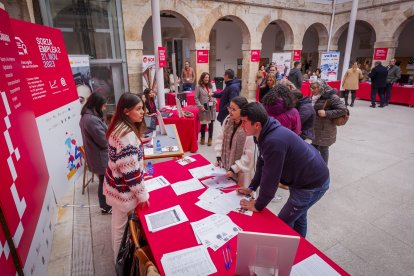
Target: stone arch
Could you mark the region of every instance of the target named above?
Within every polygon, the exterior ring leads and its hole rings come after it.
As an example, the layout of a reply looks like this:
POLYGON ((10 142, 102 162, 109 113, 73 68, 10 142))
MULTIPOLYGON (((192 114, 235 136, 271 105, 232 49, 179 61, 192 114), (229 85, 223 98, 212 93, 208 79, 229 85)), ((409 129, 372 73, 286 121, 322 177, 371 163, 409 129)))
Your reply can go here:
POLYGON ((393 33, 393 35, 392 37, 394 41, 398 41, 400 36, 400 35, 408 23, 412 20, 413 20, 414 16, 414 8, 413 8, 409 10, 403 14, 407 16, 406 17, 397 27, 393 33))
POLYGON ((230 20, 236 24, 241 30, 242 38, 242 43, 245 44, 250 45, 251 41, 251 37, 250 33, 251 33, 246 23, 239 17, 238 16, 229 14, 225 15, 223 13, 223 15, 219 17, 215 16, 216 20, 212 22, 209 20, 212 18, 208 18, 207 20, 209 24, 208 25, 210 26, 204 26, 202 27, 209 31, 207 34, 207 42, 209 37, 209 36, 214 26, 219 20, 224 18, 230 20))
MULTIPOLYGON (((348 28, 349 24, 349 22, 348 22, 344 24, 337 29, 332 37, 331 41, 331 45, 336 45, 337 47, 340 38, 345 30, 348 28)), ((377 33, 372 23, 365 20, 356 20, 356 25, 358 24, 362 24, 369 27, 373 32, 374 36, 377 37, 377 33)))
POLYGON ((325 26, 321 23, 317 22, 318 23, 314 23, 307 28, 305 32, 306 33, 310 28, 314 28, 318 34, 319 41, 319 45, 327 45, 328 43, 328 38, 329 36, 328 31, 325 26))
POLYGON ((271 24, 277 24, 283 32, 285 43, 284 47, 286 47, 286 45, 293 45, 294 43, 294 36, 293 31, 291 27, 287 21, 281 19, 277 19, 270 22, 269 22, 264 29, 262 24, 259 25, 258 29, 261 29, 257 31, 262 33, 262 39, 263 41, 263 36, 264 34, 271 24))

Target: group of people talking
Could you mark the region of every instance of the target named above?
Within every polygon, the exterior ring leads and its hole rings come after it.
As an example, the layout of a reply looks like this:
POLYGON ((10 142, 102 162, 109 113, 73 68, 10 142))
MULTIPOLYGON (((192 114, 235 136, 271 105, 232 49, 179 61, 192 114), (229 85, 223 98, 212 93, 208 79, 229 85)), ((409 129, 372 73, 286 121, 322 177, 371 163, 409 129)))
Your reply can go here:
MULTIPOLYGON (((209 73, 202 73, 196 88, 196 103, 200 110, 199 117, 201 125, 201 143, 204 144, 205 134, 208 126, 208 146, 213 146, 216 153, 216 165, 225 168, 227 176, 233 178, 239 186, 238 193, 251 194, 259 190, 256 199, 244 200, 240 202, 242 208, 257 212, 263 210, 274 197, 280 184, 286 186, 290 192, 290 196, 278 216, 305 238, 307 230, 307 210, 322 197, 329 187, 329 171, 327 167, 329 148, 336 140, 336 127, 330 120, 345 114, 346 108, 336 95, 335 90, 331 88, 321 79, 311 84, 313 97, 305 97, 291 85, 284 83, 276 83, 263 96, 260 102, 250 102, 240 95, 241 83, 239 79, 235 78, 233 70, 227 69, 224 76, 226 87, 222 93, 212 92, 209 73), (212 141, 214 124, 216 118, 221 124, 214 142, 212 141), (219 112, 216 117, 216 97, 221 99, 219 112)), ((89 170, 99 175, 99 193, 100 205, 103 213, 112 213, 112 241, 114 256, 117 256, 128 215, 131 210, 150 207, 149 194, 145 187, 144 175, 145 167, 144 162, 143 135, 145 131, 144 114, 154 112, 153 91, 147 91, 142 95, 125 93, 120 98, 108 127, 103 118, 103 112, 106 107, 106 100, 102 95, 95 93, 88 99, 81 112, 82 116, 80 123, 89 170)), ((270 79, 273 73, 268 73, 270 79)))

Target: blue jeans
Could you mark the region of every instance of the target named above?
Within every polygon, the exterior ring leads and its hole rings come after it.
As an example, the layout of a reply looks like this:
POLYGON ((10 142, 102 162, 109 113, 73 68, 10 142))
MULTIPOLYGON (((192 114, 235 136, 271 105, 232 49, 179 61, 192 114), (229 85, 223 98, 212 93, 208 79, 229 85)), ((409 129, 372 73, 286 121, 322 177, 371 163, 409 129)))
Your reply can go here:
POLYGON ((329 152, 329 146, 323 146, 312 144, 320 153, 323 159, 326 163, 328 166, 329 152))
POLYGON ((291 227, 303 237, 306 238, 307 226, 307 213, 308 209, 320 199, 325 193, 329 187, 330 180, 329 179, 320 187, 308 190, 304 189, 290 189, 290 195, 286 203, 281 210, 278 216, 279 218, 291 227))
POLYGON ((189 91, 193 90, 193 86, 192 83, 183 83, 183 87, 182 91, 189 91))

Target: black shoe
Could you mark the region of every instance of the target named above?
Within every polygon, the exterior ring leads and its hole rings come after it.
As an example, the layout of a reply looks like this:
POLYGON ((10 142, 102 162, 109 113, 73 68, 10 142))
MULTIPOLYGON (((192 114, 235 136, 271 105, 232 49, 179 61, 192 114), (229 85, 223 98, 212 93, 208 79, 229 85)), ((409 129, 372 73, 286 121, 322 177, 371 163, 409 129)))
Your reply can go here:
POLYGON ((376 105, 372 105, 371 103, 370 107, 372 108, 376 108, 376 105))
POLYGON ((384 108, 384 105, 380 105, 379 108, 384 108))
POLYGON ((384 106, 388 106, 388 103, 385 103, 384 106))
POLYGON ((351 102, 350 107, 353 107, 355 105, 352 103, 351 102))
POLYGON ((112 214, 112 207, 108 207, 110 208, 108 209, 101 208, 101 213, 104 214, 112 214))

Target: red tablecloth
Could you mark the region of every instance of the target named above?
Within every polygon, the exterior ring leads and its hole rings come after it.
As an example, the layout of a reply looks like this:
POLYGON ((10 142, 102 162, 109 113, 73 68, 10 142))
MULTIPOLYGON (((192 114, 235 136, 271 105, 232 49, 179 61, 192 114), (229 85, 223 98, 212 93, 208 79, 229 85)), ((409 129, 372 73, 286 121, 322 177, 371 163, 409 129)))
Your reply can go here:
MULTIPOLYGON (((206 210, 202 209, 195 205, 200 195, 206 190, 204 189, 184 194, 178 197, 170 187, 167 187, 150 192, 150 209, 143 211, 138 211, 147 239, 155 259, 158 269, 164 274, 160 261, 163 254, 191 247, 198 245, 193 231, 189 222, 200 220, 212 214, 206 210), (153 233, 149 232, 145 220, 144 215, 165 209, 179 204, 190 221, 153 233)), ((251 217, 234 212, 228 213, 231 220, 245 231, 259 232, 276 234, 293 235, 297 236, 298 234, 267 209, 259 213, 254 213, 251 217)), ((187 169, 209 164, 209 162, 202 156, 198 154, 191 156, 198 160, 183 167, 173 160, 155 164, 154 176, 162 175, 171 183, 189 179, 192 177, 187 169)), ((348 275, 345 271, 306 240, 301 238, 296 256, 294 262, 295 264, 316 253, 319 256, 335 269, 340 275, 348 275)), ((229 241, 233 263, 229 271, 224 268, 222 250, 220 249, 215 252, 209 248, 208 251, 218 271, 216 275, 234 275, 236 266, 237 236, 229 241)))
MULTIPOLYGON (((411 106, 414 105, 414 87, 404 87, 396 85, 394 85, 392 89, 392 93, 390 101, 390 103, 395 103, 406 104, 411 106)), ((371 99, 371 84, 366 82, 361 82, 359 88, 356 93, 356 96, 361 99, 370 101, 371 99)), ((378 101, 380 100, 378 95, 377 93, 376 100, 378 101)))
MULTIPOLYGON (((195 91, 193 90, 188 92, 183 92, 187 94, 187 104, 190 105, 196 105, 195 98, 195 91)), ((171 92, 170 93, 166 93, 166 105, 174 105, 176 104, 175 99, 175 93, 171 92)), ((216 98, 217 102, 216 107, 216 111, 219 111, 220 98, 216 98)), ((218 89, 217 92, 222 92, 223 90, 218 89)))
MULTIPOLYGON (((309 82, 303 82, 301 89, 302 94, 305 96, 309 96, 311 95, 310 84, 309 82)), ((340 81, 330 81, 328 82, 327 83, 333 88, 340 89, 340 81)))
POLYGON ((179 119, 177 110, 170 111, 172 112, 172 116, 163 119, 165 124, 175 124, 178 132, 183 150, 185 152, 189 151, 193 153, 198 151, 198 133, 200 128, 200 124, 198 119, 198 115, 199 109, 195 107, 184 107, 183 110, 192 112, 195 116, 191 118, 184 117, 179 119))

